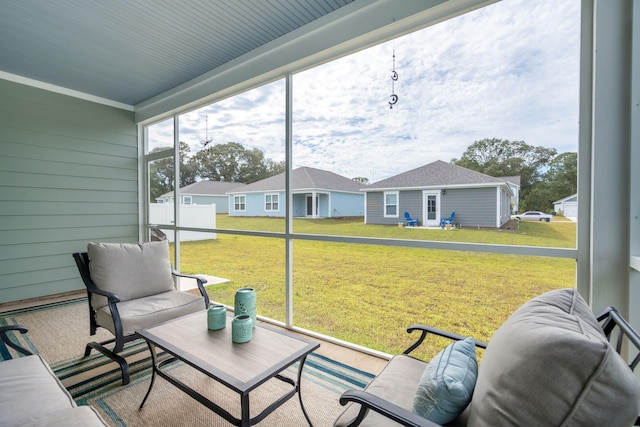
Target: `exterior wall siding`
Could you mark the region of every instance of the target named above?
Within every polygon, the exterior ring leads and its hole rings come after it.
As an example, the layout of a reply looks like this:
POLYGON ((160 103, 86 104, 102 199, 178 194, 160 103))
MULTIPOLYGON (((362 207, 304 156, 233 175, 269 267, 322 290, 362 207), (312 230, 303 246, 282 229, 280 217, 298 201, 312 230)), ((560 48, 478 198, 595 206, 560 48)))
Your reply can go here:
POLYGON ((279 216, 284 217, 285 207, 285 192, 270 192, 266 193, 246 193, 246 211, 237 211, 233 210, 233 203, 234 195, 230 195, 231 209, 230 216, 279 216), (265 194, 279 194, 278 206, 278 210, 274 211, 265 211, 265 194))
POLYGON ((213 196, 193 195, 192 198, 192 204, 199 205, 216 204, 216 213, 228 213, 229 205, 229 197, 225 195, 219 196, 213 196))
POLYGON ((0 303, 84 289, 71 253, 84 250, 89 241, 134 242, 138 240, 138 214, 137 131, 132 112, 87 101, 0 79, 0 179, 2 183, 0 190, 0 303))
MULTIPOLYGON (((318 217, 364 216, 364 194, 331 193, 331 194, 316 192, 318 199, 318 217)), ((276 211, 265 211, 264 193, 252 193, 246 194, 246 208, 245 212, 231 211, 230 216, 273 216, 284 217, 286 204, 285 196, 285 192, 279 192, 279 209, 276 211)), ((306 197, 312 193, 306 193, 304 194, 293 194, 292 217, 307 217, 306 197)), ((230 198, 233 205, 233 194, 230 198)))
POLYGON ((292 194, 293 201, 292 206, 292 217, 306 217, 306 196, 302 194, 292 194))
POLYGON ((441 210, 441 217, 447 217, 454 211, 456 212, 454 223, 459 224, 463 227, 496 227, 496 222, 497 214, 496 210, 497 204, 497 193, 495 187, 482 188, 447 189, 446 194, 440 196, 441 210))
POLYGON ((368 192, 366 199, 367 221, 368 224, 396 224, 401 218, 384 218, 384 199, 383 192, 368 192))
POLYGON ((331 210, 330 217, 360 217, 364 216, 364 194, 358 194, 340 193, 336 192, 331 194, 331 210))
POLYGON ((368 192, 366 200, 367 218, 367 223, 372 224, 395 225, 399 222, 405 222, 404 213, 405 211, 409 212, 412 218, 417 218, 423 222, 422 190, 412 190, 408 191, 400 191, 398 199, 398 217, 384 217, 384 192, 368 192))
MULTIPOLYGON (((454 223, 459 224, 464 227, 496 227, 497 209, 497 192, 495 187, 482 188, 447 189, 445 195, 440 195, 440 218, 449 217, 452 211, 456 212, 454 223)), ((399 191, 399 214, 397 218, 384 217, 384 203, 383 192, 368 192, 366 204, 367 214, 367 224, 385 224, 394 225, 404 220, 404 211, 409 212, 412 218, 417 218, 424 224, 424 204, 422 190, 399 191)), ((505 207, 508 212, 508 204, 509 200, 507 197, 505 207)), ((501 216, 509 215, 503 212, 501 216)))
POLYGON ((408 191, 399 191, 399 219, 391 222, 393 225, 400 221, 405 222, 404 212, 408 212, 413 219, 417 218, 419 220, 419 224, 424 224, 423 194, 422 190, 412 190, 408 191))

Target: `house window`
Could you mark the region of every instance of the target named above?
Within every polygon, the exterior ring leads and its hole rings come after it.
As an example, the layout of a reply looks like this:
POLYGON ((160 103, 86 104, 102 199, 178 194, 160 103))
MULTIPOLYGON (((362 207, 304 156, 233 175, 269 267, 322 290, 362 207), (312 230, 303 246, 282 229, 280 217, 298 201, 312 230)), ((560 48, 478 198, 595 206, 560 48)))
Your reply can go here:
POLYGON ((192 196, 182 196, 182 204, 187 205, 191 205, 192 203, 192 196))
POLYGON ((398 192, 384 192, 384 217, 398 217, 398 192))
POLYGON ((279 209, 279 195, 277 194, 266 194, 265 197, 265 211, 278 211, 279 209))
POLYGON ((246 209, 246 196, 244 195, 237 195, 239 196, 234 196, 234 211, 245 211, 246 209))

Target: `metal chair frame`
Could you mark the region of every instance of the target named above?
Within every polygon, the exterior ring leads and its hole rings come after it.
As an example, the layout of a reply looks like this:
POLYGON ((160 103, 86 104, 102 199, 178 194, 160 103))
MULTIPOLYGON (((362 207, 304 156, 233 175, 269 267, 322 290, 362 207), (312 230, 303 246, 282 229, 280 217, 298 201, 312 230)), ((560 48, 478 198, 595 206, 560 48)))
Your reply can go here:
MULTIPOLYGON (((348 390, 341 395, 339 402, 343 406, 350 402, 355 402, 361 405, 360 411, 357 417, 349 426, 358 426, 365 418, 369 410, 380 413, 391 420, 404 426, 421 427, 431 427, 439 425, 426 419, 364 390, 348 390)), ((597 314, 596 318, 600 324, 607 339, 619 354, 625 349, 629 349, 630 357, 629 367, 633 372, 640 361, 640 336, 614 307, 608 307, 597 314)), ((447 338, 455 341, 467 338, 461 335, 420 324, 407 327, 407 333, 421 332, 417 340, 402 353, 408 355, 421 345, 429 334, 447 338)), ((486 349, 487 343, 476 341, 476 347, 486 349)), ((640 426, 640 415, 634 425, 640 426)))
MULTIPOLYGON (((115 334, 114 338, 99 342, 90 342, 86 345, 84 355, 85 357, 89 356, 92 348, 119 364, 122 374, 122 384, 126 386, 130 381, 129 366, 125 358, 118 354, 123 350, 125 344, 141 338, 136 334, 124 335, 122 323, 118 308, 119 297, 114 293, 102 290, 98 288, 91 278, 89 266, 90 261, 87 252, 78 252, 73 254, 74 259, 87 290, 90 327, 90 335, 95 335, 98 327, 102 327, 98 323, 96 317, 96 311, 92 305, 92 294, 100 295, 107 298, 114 325, 115 334), (106 345, 114 344, 113 349, 109 349, 106 345)), ((198 288, 204 300, 204 309, 209 308, 209 298, 203 284, 207 282, 203 277, 182 274, 172 268, 172 275, 176 277, 192 278, 196 280, 198 288)))

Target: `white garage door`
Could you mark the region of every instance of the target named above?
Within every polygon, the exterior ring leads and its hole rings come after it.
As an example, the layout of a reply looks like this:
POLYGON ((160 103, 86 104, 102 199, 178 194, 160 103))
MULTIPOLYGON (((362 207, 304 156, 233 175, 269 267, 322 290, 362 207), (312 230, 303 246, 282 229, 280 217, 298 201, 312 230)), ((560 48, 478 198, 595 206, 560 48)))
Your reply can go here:
POLYGON ((564 216, 567 217, 576 217, 578 216, 577 209, 577 202, 565 202, 564 205, 564 216))

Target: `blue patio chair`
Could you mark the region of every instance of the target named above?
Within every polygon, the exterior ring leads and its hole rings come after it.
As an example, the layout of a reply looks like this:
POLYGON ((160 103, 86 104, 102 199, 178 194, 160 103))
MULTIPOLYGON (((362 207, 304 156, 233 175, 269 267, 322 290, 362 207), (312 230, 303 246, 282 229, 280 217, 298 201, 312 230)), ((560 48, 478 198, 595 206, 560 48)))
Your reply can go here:
POLYGON ((418 223, 418 219, 412 219, 409 213, 407 212, 404 213, 405 219, 405 227, 408 226, 415 227, 418 223))
POLYGON ((441 228, 445 228, 446 225, 449 224, 453 226, 453 222, 455 217, 455 211, 453 211, 450 216, 449 218, 442 218, 440 222, 440 226, 441 228))

